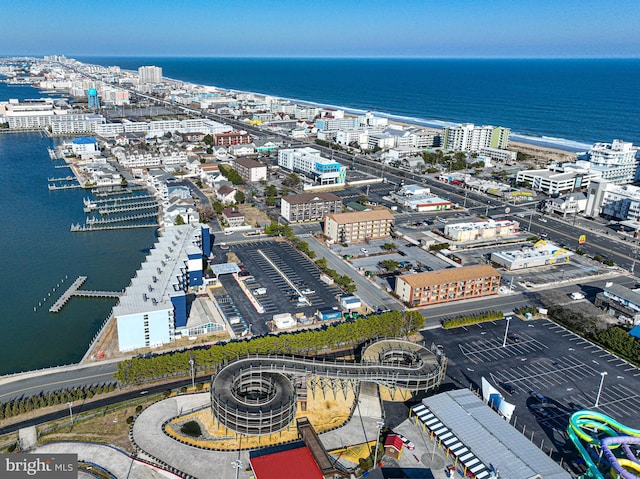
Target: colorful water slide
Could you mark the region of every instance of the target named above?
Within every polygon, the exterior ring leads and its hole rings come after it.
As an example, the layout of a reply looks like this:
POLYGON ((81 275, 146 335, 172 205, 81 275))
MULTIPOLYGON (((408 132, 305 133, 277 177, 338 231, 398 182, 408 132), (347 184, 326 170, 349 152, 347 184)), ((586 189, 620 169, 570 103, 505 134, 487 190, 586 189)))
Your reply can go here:
POLYGON ((634 473, 640 473, 640 463, 629 445, 640 444, 640 431, 626 426, 603 414, 587 410, 581 410, 571 415, 567 429, 567 433, 588 467, 588 475, 596 479, 604 479, 605 477, 587 449, 593 447, 600 450, 598 455, 606 460, 611 467, 611 475, 621 477, 625 479, 640 479, 640 475, 634 473), (626 457, 619 457, 622 453, 614 454, 615 449, 621 450, 626 457))

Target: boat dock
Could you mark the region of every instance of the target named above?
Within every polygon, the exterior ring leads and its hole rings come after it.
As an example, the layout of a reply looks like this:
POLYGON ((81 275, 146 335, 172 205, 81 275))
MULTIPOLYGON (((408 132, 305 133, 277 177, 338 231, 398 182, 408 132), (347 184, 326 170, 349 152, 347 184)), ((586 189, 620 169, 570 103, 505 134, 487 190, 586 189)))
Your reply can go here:
POLYGON ((157 212, 153 211, 155 212, 141 213, 139 214, 126 216, 109 218, 86 218, 85 222, 88 225, 97 225, 110 224, 122 222, 133 221, 142 219, 153 218, 157 217, 157 212))
POLYGON ((111 208, 112 207, 123 207, 129 204, 135 203, 136 201, 149 200, 155 199, 154 195, 138 195, 132 196, 110 198, 94 200, 87 198, 83 199, 85 213, 89 213, 101 207, 111 208))
MULTIPOLYGON (((65 177, 52 178, 48 178, 48 182, 67 182, 74 181, 75 179, 75 177, 70 175, 65 177)), ((64 165, 64 166, 68 167, 68 165, 64 165)))
POLYGON ((61 164, 63 165, 56 165, 53 167, 57 169, 66 168, 71 168, 71 165, 65 164, 61 164))
POLYGON ((98 209, 99 215, 107 215, 117 213, 123 213, 132 211, 136 211, 154 209, 158 209, 158 204, 154 201, 150 202, 142 202, 129 204, 120 206, 104 207, 98 209))
POLYGON ((103 226, 72 224, 70 230, 72 232, 88 232, 109 230, 128 229, 145 228, 156 227, 159 225, 156 223, 152 223, 148 224, 127 224, 107 226, 103 226))
POLYGON ((62 185, 48 184, 48 189, 51 191, 57 190, 76 189, 81 188, 83 187, 79 184, 70 184, 62 185))
POLYGON ((79 276, 53 305, 49 309, 50 312, 57 313, 61 311, 62 309, 73 296, 93 297, 110 298, 118 298, 123 294, 120 292, 89 290, 85 291, 79 289, 87 280, 87 276, 79 276))

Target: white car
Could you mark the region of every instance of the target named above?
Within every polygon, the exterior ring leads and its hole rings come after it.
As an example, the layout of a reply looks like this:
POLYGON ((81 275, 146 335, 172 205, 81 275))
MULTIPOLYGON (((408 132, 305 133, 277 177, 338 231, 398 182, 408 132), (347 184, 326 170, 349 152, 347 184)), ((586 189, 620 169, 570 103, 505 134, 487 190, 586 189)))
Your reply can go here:
POLYGON ((401 434, 397 433, 395 433, 403 442, 406 448, 410 450, 414 450, 415 449, 415 445, 407 438, 401 434))
POLYGON ((368 254, 368 250, 365 248, 361 248, 360 250, 363 254, 367 255, 365 254, 368 254))
POLYGON ((225 231, 224 234, 226 236, 232 235, 235 232, 231 231, 225 231))

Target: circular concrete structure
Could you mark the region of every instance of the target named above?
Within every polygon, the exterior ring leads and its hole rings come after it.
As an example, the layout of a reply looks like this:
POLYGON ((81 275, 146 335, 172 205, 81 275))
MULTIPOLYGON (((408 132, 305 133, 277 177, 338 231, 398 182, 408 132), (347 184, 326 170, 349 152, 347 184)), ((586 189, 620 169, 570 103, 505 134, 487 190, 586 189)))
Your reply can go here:
POLYGON ((374 382, 387 387, 418 391, 427 391, 438 387, 444 376, 446 365, 446 357, 438 356, 422 346, 407 341, 391 339, 373 342, 364 349, 361 362, 334 361, 322 361, 310 358, 288 356, 256 355, 238 359, 221 367, 213 379, 211 386, 211 405, 213 414, 220 424, 235 432, 250 435, 262 435, 279 431, 287 427, 295 417, 297 397, 292 378, 296 376, 315 376, 338 380, 345 379, 374 382))

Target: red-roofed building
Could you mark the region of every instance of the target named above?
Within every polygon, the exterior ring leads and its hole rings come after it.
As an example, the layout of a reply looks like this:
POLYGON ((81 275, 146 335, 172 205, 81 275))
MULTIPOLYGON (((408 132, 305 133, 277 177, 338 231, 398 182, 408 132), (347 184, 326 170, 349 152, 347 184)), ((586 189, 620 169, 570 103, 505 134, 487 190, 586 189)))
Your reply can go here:
POLYGON ((399 459, 402 453, 402 450, 404 443, 398 435, 394 434, 389 434, 384 442, 384 446, 385 454, 396 459, 399 459))
POLYGON ((251 467, 256 479, 324 479, 322 472, 316 463, 310 451, 306 445, 302 445, 301 447, 250 458, 251 467))

